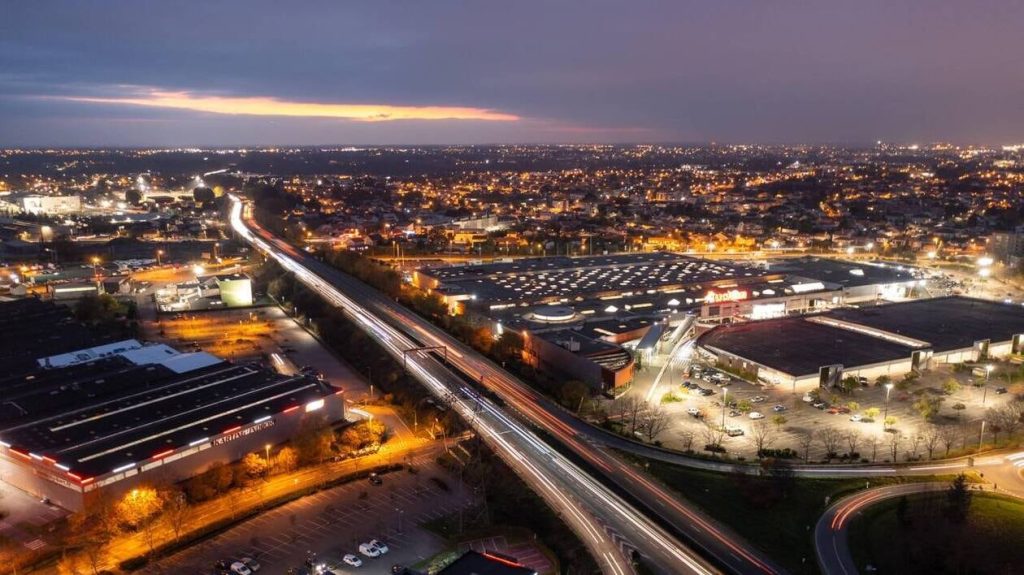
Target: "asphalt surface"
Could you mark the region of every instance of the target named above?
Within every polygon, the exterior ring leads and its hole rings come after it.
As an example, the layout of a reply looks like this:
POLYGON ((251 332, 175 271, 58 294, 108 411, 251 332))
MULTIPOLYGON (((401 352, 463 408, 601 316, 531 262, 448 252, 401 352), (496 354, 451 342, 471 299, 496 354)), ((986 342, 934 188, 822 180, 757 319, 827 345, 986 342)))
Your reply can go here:
MULTIPOLYGON (((398 359, 407 358, 409 371, 435 395, 457 410, 498 455, 560 514, 564 521, 578 533, 604 572, 619 575, 634 572, 627 552, 636 548, 664 573, 715 573, 717 569, 684 545, 668 532, 543 441, 526 425, 467 386, 463 378, 450 371, 427 352, 405 353, 424 344, 448 346, 449 359, 454 362, 469 357, 469 369, 485 360, 452 339, 424 337, 414 340, 379 316, 387 316, 406 329, 423 330, 422 320, 361 283, 322 264, 260 230, 253 231, 242 218, 242 204, 235 202, 231 216, 232 226, 239 235, 273 257, 308 287, 343 310, 398 359)), ((744 550, 737 546, 735 551, 723 556, 737 573, 779 572, 775 569, 762 569, 743 559, 744 550)), ((621 462, 622 469, 646 485, 654 485, 621 462)), ((483 376, 501 377, 504 371, 484 364, 489 370, 483 376)), ((662 491, 665 506, 678 505, 668 492, 662 491)), ((715 528, 707 522, 697 528, 706 533, 715 528)), ((595 446, 585 444, 590 451, 601 453, 595 446)), ((566 434, 555 426, 554 433, 566 434)), ((522 404, 529 411, 533 409, 529 404, 522 404)))

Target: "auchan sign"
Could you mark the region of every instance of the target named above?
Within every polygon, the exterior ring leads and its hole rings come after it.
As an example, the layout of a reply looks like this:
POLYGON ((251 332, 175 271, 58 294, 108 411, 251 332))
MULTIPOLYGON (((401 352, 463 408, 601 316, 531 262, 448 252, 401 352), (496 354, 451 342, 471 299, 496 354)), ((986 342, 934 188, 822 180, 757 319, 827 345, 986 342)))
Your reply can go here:
POLYGON ((704 299, 705 303, 718 303, 739 301, 748 299, 749 295, 747 291, 743 290, 732 290, 724 292, 717 292, 713 291, 708 291, 704 299))

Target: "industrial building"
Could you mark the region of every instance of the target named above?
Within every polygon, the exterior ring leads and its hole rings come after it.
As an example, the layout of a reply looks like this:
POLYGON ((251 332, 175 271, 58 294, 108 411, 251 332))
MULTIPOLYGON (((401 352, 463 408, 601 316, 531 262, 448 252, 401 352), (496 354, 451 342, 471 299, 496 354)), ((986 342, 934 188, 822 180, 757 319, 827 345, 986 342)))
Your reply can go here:
POLYGON ((344 417, 342 392, 316 378, 304 375, 284 376, 258 364, 231 364, 205 352, 181 352, 162 344, 145 344, 137 340, 102 341, 71 320, 66 309, 43 302, 29 300, 0 304, 0 326, 11 331, 0 335, 17 353, 0 352, 0 387, 4 391, 0 411, 0 481, 71 510, 78 510, 101 493, 117 496, 142 482, 167 484, 201 473, 216 463, 226 463, 285 441, 294 434, 306 413, 323 414, 331 423, 344 417), (68 347, 88 341, 88 347, 68 347))
POLYGON ((816 315, 749 322, 719 326, 698 338, 698 350, 712 361, 770 385, 779 385, 796 391, 835 386, 846 376, 863 377, 873 380, 882 375, 897 378, 914 371, 922 371, 941 363, 977 362, 992 357, 1003 357, 1024 352, 1024 306, 955 296, 855 308, 843 308, 816 315))
POLYGON ((526 359, 536 366, 556 371, 608 393, 631 383, 635 352, 652 351, 667 340, 675 340, 698 323, 707 326, 718 324, 815 313, 850 304, 902 299, 910 296, 920 281, 913 270, 880 263, 860 263, 805 257, 750 264, 711 260, 667 252, 657 252, 577 257, 546 257, 420 269, 411 276, 414 285, 442 296, 454 313, 469 313, 494 323, 496 332, 510 329, 523 333, 526 359))

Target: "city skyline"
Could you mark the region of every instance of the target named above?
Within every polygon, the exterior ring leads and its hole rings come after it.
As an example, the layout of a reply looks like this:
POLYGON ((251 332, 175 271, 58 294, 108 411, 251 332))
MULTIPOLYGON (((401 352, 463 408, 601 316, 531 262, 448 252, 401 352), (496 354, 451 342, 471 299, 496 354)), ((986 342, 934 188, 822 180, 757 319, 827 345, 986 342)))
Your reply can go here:
POLYGON ((1024 80, 1009 72, 1021 43, 1014 29, 1024 9, 1012 2, 991 0, 965 7, 949 2, 861 3, 855 6, 712 4, 580 5, 464 5, 450 1, 415 7, 390 2, 366 7, 313 2, 286 13, 269 4, 228 2, 182 8, 155 3, 107 3, 103 7, 63 2, 12 6, 0 28, 5 38, 0 59, 0 146, 176 146, 690 142, 867 144, 879 140, 906 143, 1017 144, 1023 113, 1024 80))

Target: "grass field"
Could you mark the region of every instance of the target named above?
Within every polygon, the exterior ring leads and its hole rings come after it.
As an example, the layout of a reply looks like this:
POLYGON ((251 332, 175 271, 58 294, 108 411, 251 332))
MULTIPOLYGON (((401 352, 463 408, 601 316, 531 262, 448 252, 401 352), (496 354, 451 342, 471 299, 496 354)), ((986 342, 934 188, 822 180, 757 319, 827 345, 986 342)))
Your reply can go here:
MULTIPOLYGON (((793 574, 814 574, 819 573, 814 553, 812 535, 813 527, 826 507, 826 497, 832 503, 842 495, 866 488, 864 479, 835 480, 827 479, 793 479, 785 495, 773 501, 751 495, 773 488, 769 479, 750 477, 742 479, 724 474, 694 470, 650 461, 649 471, 670 487, 752 544, 761 549, 793 574)), ((899 478, 872 478, 869 484, 873 487, 904 482, 899 478)), ((915 477, 912 481, 924 481, 932 479, 947 481, 952 478, 937 478, 915 477)))
POLYGON ((887 500, 866 510, 850 527, 849 542, 857 566, 875 565, 881 573, 937 573, 1008 574, 1021 572, 1024 559, 1024 501, 990 494, 974 494, 966 522, 959 524, 949 521, 944 514, 944 493, 912 495, 907 500, 906 520, 901 523, 897 511, 899 499, 887 500))

